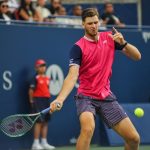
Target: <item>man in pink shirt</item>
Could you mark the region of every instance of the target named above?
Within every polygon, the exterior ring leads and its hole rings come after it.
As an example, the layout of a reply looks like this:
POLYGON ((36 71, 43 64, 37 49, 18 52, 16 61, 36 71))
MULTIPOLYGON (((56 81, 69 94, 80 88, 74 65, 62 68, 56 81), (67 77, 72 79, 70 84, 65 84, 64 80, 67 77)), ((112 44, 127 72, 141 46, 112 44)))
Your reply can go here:
POLYGON ((95 126, 95 116, 97 112, 100 115, 105 124, 110 128, 114 129, 125 141, 125 150, 138 150, 139 145, 140 141, 140 137, 131 121, 123 109, 118 103, 115 95, 111 92, 110 87, 110 79, 112 72, 112 65, 113 63, 115 50, 119 50, 123 53, 129 57, 134 60, 141 60, 141 55, 137 48, 125 41, 124 36, 113 27, 113 32, 98 32, 99 26, 99 15, 96 9, 92 8, 87 9, 83 10, 82 17, 83 27, 85 31, 85 35, 78 41, 74 44, 70 52, 70 66, 68 74, 66 78, 62 87, 61 91, 55 100, 50 104, 51 112, 61 109, 65 100, 69 94, 72 90, 79 77, 79 87, 77 93, 75 97, 76 101, 77 111, 79 117, 81 129, 79 137, 77 141, 76 150, 89 150, 91 141, 93 134, 95 126), (61 107, 57 109, 57 103, 59 103, 61 107))

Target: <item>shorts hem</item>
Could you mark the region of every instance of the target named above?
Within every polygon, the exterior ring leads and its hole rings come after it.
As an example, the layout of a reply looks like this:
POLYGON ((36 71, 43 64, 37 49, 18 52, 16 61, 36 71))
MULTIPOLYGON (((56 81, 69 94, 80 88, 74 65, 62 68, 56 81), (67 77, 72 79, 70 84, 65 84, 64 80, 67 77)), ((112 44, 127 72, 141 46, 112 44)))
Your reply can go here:
POLYGON ((109 129, 113 128, 115 126, 124 119, 128 117, 127 115, 121 118, 111 125, 107 125, 109 129))

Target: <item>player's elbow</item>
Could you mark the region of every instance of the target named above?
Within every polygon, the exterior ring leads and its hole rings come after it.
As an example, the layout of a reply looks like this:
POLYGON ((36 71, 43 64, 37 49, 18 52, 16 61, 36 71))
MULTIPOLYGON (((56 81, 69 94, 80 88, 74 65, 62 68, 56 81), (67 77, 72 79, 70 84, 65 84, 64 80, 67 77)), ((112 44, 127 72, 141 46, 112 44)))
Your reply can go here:
POLYGON ((73 73, 70 77, 70 79, 74 82, 76 82, 78 79, 78 73, 74 74, 73 73))
POLYGON ((134 51, 133 53, 129 53, 128 56, 135 61, 137 61, 141 60, 141 53, 138 51, 134 51))
POLYGON ((134 58, 135 61, 137 61, 141 60, 141 54, 139 52, 134 58))
POLYGON ((134 60, 137 61, 141 60, 141 54, 137 48, 135 47, 133 47, 133 53, 132 53, 134 57, 134 60))

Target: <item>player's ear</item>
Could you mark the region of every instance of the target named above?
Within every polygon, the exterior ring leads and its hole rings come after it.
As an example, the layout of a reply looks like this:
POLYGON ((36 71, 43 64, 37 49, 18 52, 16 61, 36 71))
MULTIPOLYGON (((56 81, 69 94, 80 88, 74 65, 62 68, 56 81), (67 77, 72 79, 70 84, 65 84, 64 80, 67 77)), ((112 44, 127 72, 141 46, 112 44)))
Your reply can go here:
POLYGON ((101 24, 100 19, 98 22, 98 26, 102 25, 101 24))
POLYGON ((83 30, 85 28, 85 24, 83 20, 82 24, 83 30))

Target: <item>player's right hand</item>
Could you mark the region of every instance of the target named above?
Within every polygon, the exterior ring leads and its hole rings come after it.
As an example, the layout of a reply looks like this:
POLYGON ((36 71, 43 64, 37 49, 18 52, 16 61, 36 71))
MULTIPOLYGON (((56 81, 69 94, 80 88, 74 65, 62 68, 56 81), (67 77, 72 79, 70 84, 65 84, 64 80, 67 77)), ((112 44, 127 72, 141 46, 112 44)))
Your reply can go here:
POLYGON ((51 113, 52 113, 61 109, 63 105, 63 102, 56 100, 54 100, 54 101, 50 103, 50 109, 51 107, 50 112, 51 113))

